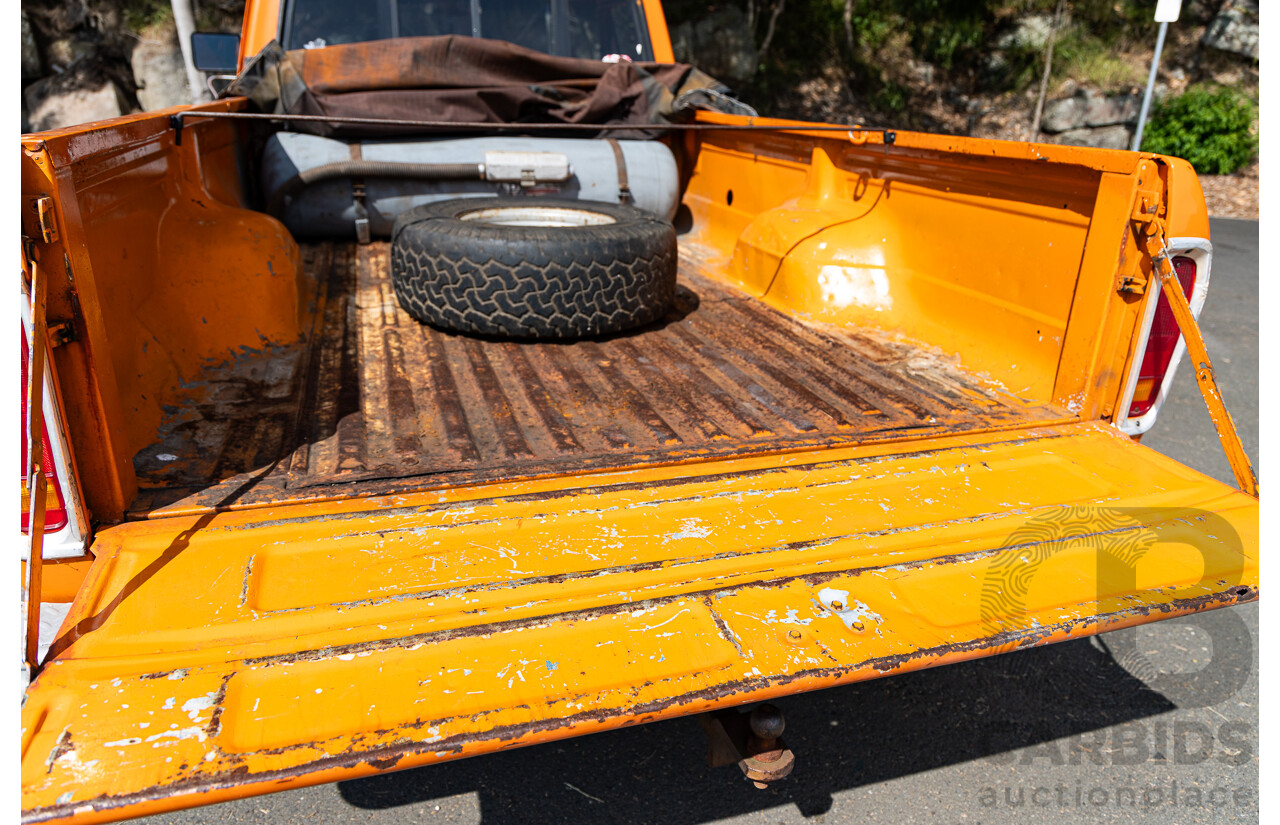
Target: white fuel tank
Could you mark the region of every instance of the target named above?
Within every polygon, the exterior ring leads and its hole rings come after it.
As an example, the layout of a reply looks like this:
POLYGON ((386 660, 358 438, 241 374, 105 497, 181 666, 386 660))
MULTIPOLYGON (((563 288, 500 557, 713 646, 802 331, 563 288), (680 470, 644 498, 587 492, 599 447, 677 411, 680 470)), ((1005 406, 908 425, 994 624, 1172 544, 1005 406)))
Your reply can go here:
MULTIPOLYGON (((486 180, 431 180, 368 177, 364 182, 370 234, 388 238, 397 215, 417 205, 445 199, 502 195, 531 198, 540 195, 619 203, 619 169, 613 149, 606 140, 520 137, 478 137, 449 139, 360 140, 361 160, 422 164, 484 164, 488 153, 560 153, 569 159, 570 175, 564 182, 537 182, 531 186, 486 180)), ((355 236, 356 211, 351 179, 339 178, 316 183, 286 198, 278 216, 295 236, 306 238, 355 236)), ((679 187, 678 171, 672 151, 660 141, 619 140, 633 205, 671 221, 678 205, 679 187)), ((263 193, 267 202, 301 171, 353 159, 349 142, 301 133, 279 132, 267 139, 260 171, 263 193)))

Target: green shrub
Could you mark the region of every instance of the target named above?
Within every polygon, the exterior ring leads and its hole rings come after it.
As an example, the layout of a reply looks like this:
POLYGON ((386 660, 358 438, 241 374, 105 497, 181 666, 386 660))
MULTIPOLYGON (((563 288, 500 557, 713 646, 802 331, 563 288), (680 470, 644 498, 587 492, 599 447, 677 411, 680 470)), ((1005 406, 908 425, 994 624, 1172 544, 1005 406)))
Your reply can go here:
POLYGON ((165 22, 172 19, 172 10, 171 3, 166 0, 122 0, 119 5, 125 26, 129 31, 140 32, 152 25, 165 22))
POLYGON ((1254 102, 1230 87, 1194 87, 1178 97, 1167 99, 1157 106, 1145 130, 1142 150, 1185 158, 1201 174, 1230 174, 1249 163, 1257 155, 1258 143, 1256 128, 1257 107, 1254 102))

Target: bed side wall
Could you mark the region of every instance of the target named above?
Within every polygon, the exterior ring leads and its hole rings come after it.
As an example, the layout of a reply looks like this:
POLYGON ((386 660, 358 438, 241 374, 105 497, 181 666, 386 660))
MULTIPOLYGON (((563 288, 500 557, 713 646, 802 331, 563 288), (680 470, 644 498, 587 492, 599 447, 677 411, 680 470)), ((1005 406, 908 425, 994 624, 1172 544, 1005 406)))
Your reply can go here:
MULTIPOLYGON (((128 117, 25 138, 26 153, 39 156, 65 228, 69 270, 81 307, 98 321, 87 325, 85 339, 74 343, 109 364, 110 384, 104 382, 100 392, 115 396, 100 406, 101 427, 71 432, 75 453, 106 451, 114 453, 115 494, 86 493, 97 520, 118 520, 134 489, 131 461, 136 451, 155 441, 165 406, 198 402, 200 371, 245 352, 300 339, 305 300, 300 291, 297 245, 284 227, 269 216, 245 208, 240 181, 237 125, 224 121, 188 122, 178 142, 164 112, 128 117)), ((62 386, 64 396, 85 389, 62 386)))
POLYGON ((726 279, 781 309, 807 318, 848 326, 871 326, 934 345, 1027 398, 1054 401, 1056 377, 1104 171, 1085 165, 855 143, 843 134, 832 138, 724 132, 703 138, 685 200, 694 224, 689 240, 702 248, 726 279))

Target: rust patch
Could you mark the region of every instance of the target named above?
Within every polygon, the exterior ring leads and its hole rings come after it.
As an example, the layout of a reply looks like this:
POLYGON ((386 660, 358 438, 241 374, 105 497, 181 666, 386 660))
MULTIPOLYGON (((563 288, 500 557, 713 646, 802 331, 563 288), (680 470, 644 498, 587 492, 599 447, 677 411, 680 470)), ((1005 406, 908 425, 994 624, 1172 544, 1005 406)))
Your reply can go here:
POLYGON ((46 768, 46 774, 51 773, 53 765, 63 756, 74 750, 71 733, 69 729, 64 729, 58 737, 53 748, 50 752, 45 762, 46 768))

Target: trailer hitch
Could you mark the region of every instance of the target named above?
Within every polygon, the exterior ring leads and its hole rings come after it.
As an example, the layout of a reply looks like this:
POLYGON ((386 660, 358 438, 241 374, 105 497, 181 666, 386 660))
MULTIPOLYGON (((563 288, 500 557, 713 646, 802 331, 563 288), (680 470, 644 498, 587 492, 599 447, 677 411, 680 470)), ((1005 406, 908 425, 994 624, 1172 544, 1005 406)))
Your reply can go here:
POLYGON ((792 772, 795 762, 794 754, 781 737, 785 727, 783 712, 771 704, 761 704, 748 713, 733 709, 725 709, 703 714, 698 717, 708 737, 708 762, 712 768, 736 763, 745 776, 758 788, 767 788, 770 783, 784 778, 792 772))

